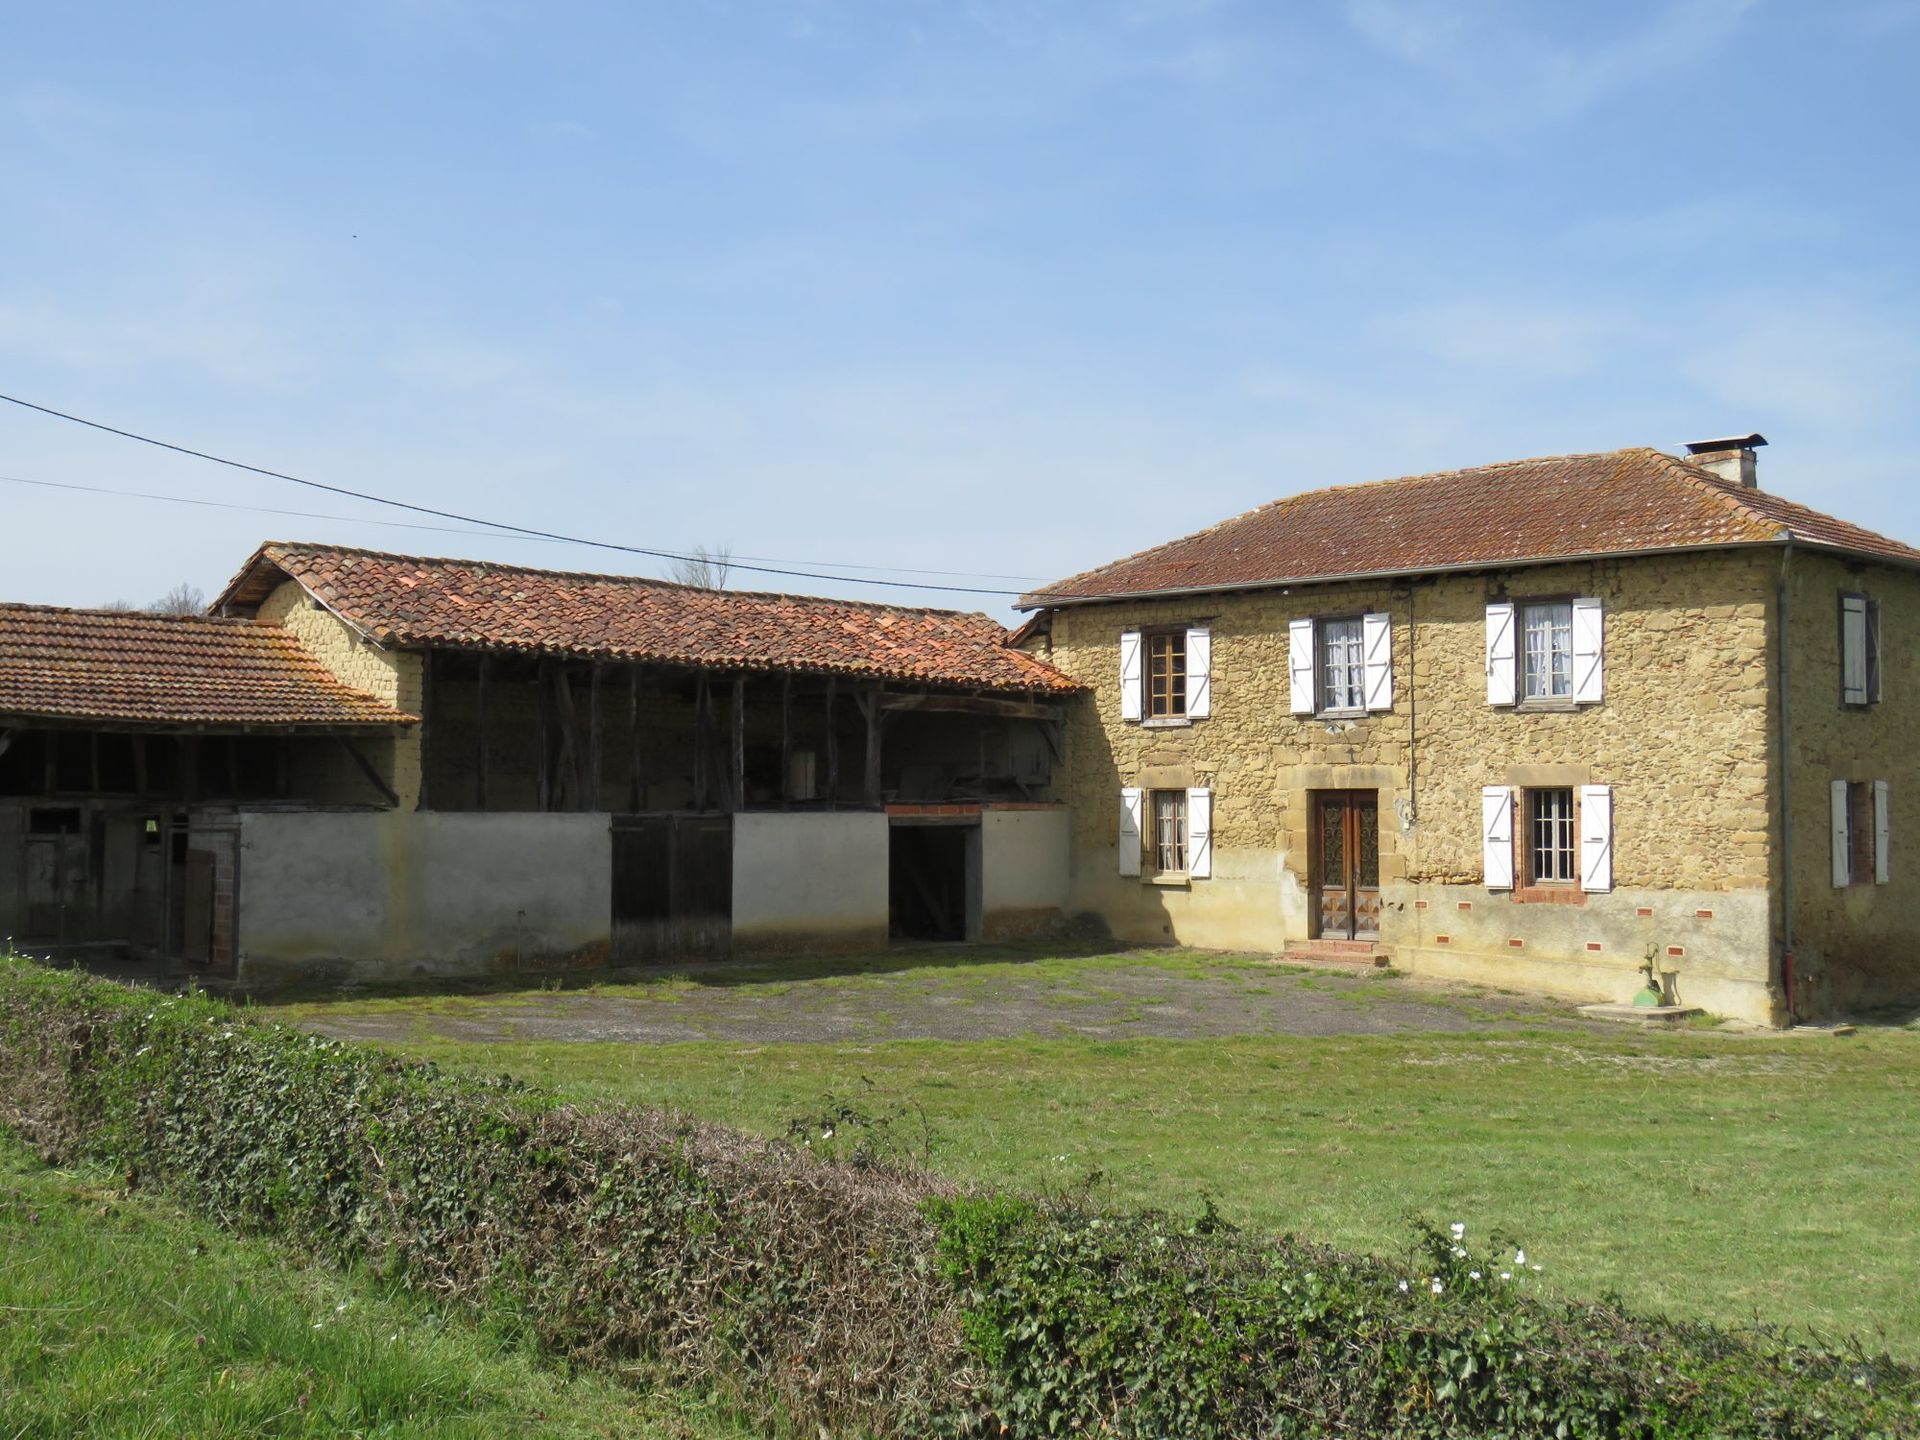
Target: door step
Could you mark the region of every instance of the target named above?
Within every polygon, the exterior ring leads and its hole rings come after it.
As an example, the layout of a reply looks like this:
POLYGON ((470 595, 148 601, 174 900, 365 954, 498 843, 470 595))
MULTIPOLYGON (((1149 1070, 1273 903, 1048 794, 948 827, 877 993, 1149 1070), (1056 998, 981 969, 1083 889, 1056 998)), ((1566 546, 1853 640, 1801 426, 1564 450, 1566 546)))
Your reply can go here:
POLYGON ((1277 963, 1324 967, 1367 969, 1387 967, 1390 959, 1377 942, 1366 940, 1324 939, 1290 942, 1282 953, 1274 958, 1277 963))

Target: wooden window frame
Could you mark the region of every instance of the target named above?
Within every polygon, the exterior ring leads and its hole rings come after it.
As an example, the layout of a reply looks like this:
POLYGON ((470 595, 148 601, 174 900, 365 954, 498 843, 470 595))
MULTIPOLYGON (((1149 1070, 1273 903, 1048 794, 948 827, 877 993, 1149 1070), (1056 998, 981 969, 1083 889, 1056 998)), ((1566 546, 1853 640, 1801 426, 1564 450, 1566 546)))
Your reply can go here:
POLYGON ((1514 823, 1513 828, 1514 845, 1513 886, 1509 894, 1514 903, 1585 905, 1588 897, 1581 880, 1581 787, 1548 785, 1531 787, 1513 786, 1514 823), (1566 879, 1540 879, 1535 877, 1534 808, 1538 796, 1565 793, 1568 797, 1568 808, 1564 823, 1569 837, 1568 855, 1572 874, 1566 879))
POLYGON ((1188 792, 1185 788, 1148 789, 1143 808, 1143 831, 1145 848, 1152 865, 1143 866, 1143 871, 1154 876, 1183 876, 1187 874, 1191 842, 1189 823, 1188 792), (1169 818, 1177 833, 1171 840, 1172 856, 1180 861, 1177 867, 1162 864, 1168 857, 1168 843, 1162 836, 1162 803, 1168 803, 1173 813, 1169 818))
POLYGON ((1513 654, 1514 674, 1514 706, 1515 710, 1564 711, 1579 708, 1575 693, 1576 682, 1572 607, 1579 597, 1569 594, 1537 595, 1511 601, 1514 614, 1513 654), (1527 615, 1530 610, 1550 606, 1568 607, 1567 641, 1567 695, 1527 695, 1527 615))
POLYGON ((1848 856, 1848 888, 1874 887, 1877 875, 1876 822, 1872 781, 1848 780, 1847 786, 1848 856))
POLYGON ((1860 591, 1841 591, 1838 598, 1840 702, 1843 708, 1856 711, 1869 709, 1880 702, 1882 696, 1881 631, 1880 601, 1860 591), (1864 633, 1863 673, 1866 698, 1859 701, 1849 700, 1846 695, 1846 602, 1857 599, 1863 605, 1864 633))
POLYGON ((1365 646, 1365 611, 1313 616, 1313 681, 1316 718, 1347 718, 1363 716, 1369 713, 1366 707, 1367 674, 1365 646), (1359 702, 1355 705, 1329 705, 1326 691, 1325 626, 1350 623, 1357 627, 1356 635, 1360 648, 1358 676, 1359 702))
POLYGON ((1186 711, 1187 693, 1187 626, 1163 626, 1142 629, 1141 687, 1141 722, 1147 725, 1171 725, 1191 723, 1186 711), (1156 657, 1163 650, 1170 659, 1166 668, 1164 694, 1156 692, 1156 657), (1171 662, 1176 647, 1178 664, 1177 671, 1171 662), (1163 700, 1168 709, 1155 708, 1163 700))

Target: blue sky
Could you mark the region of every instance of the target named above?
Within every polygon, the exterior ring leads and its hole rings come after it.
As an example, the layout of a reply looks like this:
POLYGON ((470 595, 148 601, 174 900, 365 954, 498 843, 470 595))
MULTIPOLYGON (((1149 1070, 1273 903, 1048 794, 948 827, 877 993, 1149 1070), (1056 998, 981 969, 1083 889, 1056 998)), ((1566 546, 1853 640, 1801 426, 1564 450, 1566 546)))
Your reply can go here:
MULTIPOLYGON (((1576 6, 1512 3, 943 0, 693 0, 645 5, 342 0, 332 3, 16 6, 0 67, 0 391, 323 481, 577 534, 660 548, 722 542, 745 555, 1034 577, 1063 575, 1305 488, 1492 460, 1764 430, 1763 485, 1920 543, 1920 85, 1920 2, 1709 0, 1576 6)), ((260 538, 287 536, 586 569, 649 570, 593 549, 163 504, 0 483, 6 598, 77 604, 148 599, 184 579, 214 592, 260 538)), ((180 459, 0 405, 0 475, 352 516, 376 509, 180 459)), ((737 583, 939 602, 933 593, 739 578, 737 583)))

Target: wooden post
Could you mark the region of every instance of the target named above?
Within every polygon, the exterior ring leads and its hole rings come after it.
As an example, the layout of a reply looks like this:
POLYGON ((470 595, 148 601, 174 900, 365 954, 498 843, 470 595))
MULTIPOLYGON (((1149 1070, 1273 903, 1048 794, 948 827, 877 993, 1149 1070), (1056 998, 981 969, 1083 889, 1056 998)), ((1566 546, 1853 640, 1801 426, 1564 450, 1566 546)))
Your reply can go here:
POLYGON ((882 773, 882 740, 884 717, 880 689, 876 687, 866 698, 867 727, 865 765, 866 804, 877 808, 883 802, 882 773))
POLYGON ((199 752, 198 737, 191 734, 183 734, 177 737, 180 748, 180 789, 183 799, 190 804, 199 800, 199 752))
POLYGON ((483 653, 478 663, 476 709, 476 808, 483 812, 489 808, 488 688, 491 658, 483 653))
POLYGON ((827 734, 826 738, 827 756, 827 801, 829 810, 837 808, 839 768, 838 744, 835 721, 836 677, 830 674, 827 679, 826 702, 827 734))
POLYGON ((792 673, 783 673, 781 693, 781 731, 780 774, 778 784, 780 804, 783 810, 790 807, 792 785, 791 778, 792 762, 791 707, 792 673))
POLYGON ((89 743, 89 790, 96 795, 100 792, 100 778, 99 735, 98 731, 89 731, 88 735, 89 743))
POLYGON ((543 657, 536 663, 537 761, 537 807, 542 813, 551 809, 551 761, 548 719, 548 661, 543 657))
POLYGON ((746 809, 745 778, 745 707, 744 696, 745 678, 743 674, 735 677, 733 684, 732 707, 732 809, 742 811, 746 809))
POLYGON ((582 808, 592 812, 601 808, 602 736, 600 707, 601 663, 597 660, 591 665, 589 691, 589 738, 585 804, 582 808))
POLYGON ((570 681, 565 665, 561 663, 553 668, 553 687, 556 706, 556 722, 560 731, 558 755, 556 761, 555 806, 559 809, 562 783, 568 785, 574 803, 571 808, 578 810, 586 808, 584 791, 585 765, 575 738, 576 723, 570 681))
POLYGON ((642 809, 642 793, 641 776, 642 750, 639 725, 639 700, 641 681, 641 666, 633 664, 629 671, 628 717, 629 721, 629 764, 628 809, 631 813, 642 809))
POLYGON ((41 732, 43 744, 43 789, 45 794, 51 796, 57 792, 58 743, 61 732, 56 729, 46 729, 41 732))
POLYGON ((709 689, 707 675, 702 670, 697 677, 693 734, 694 752, 694 808, 701 811, 710 808, 708 786, 708 753, 707 730, 709 702, 709 689))
POLYGON ((429 778, 432 770, 433 756, 430 739, 433 677, 433 650, 422 651, 421 708, 419 731, 420 767, 417 807, 420 812, 430 809, 429 790, 429 778))
POLYGON ((136 733, 133 737, 133 756, 136 794, 143 797, 148 793, 149 783, 148 759, 145 733, 136 733))

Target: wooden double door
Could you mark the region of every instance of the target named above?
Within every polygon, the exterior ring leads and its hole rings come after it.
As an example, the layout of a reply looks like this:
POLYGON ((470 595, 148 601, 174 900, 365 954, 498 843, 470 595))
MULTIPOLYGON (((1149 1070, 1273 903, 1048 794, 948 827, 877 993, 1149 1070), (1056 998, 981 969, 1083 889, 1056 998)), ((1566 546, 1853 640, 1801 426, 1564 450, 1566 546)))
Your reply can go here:
POLYGON ((1332 940, 1376 940, 1379 935, 1381 900, 1379 876, 1379 827, 1378 792, 1344 790, 1314 792, 1311 883, 1316 903, 1317 938, 1332 940))

